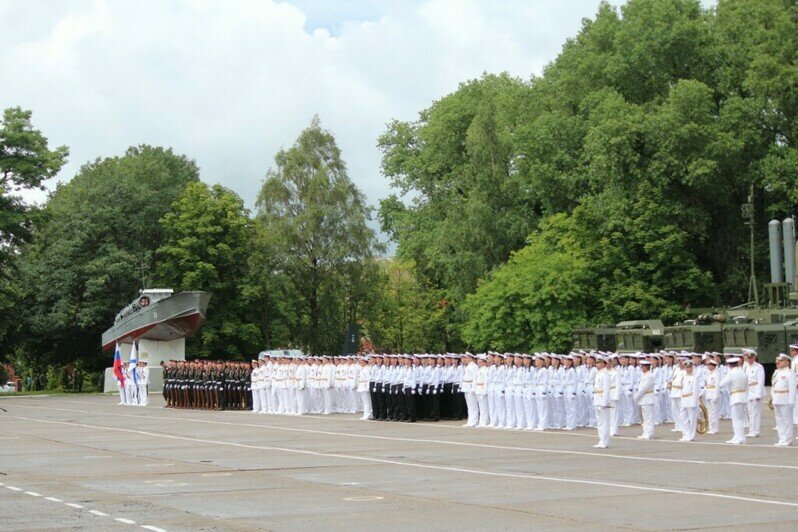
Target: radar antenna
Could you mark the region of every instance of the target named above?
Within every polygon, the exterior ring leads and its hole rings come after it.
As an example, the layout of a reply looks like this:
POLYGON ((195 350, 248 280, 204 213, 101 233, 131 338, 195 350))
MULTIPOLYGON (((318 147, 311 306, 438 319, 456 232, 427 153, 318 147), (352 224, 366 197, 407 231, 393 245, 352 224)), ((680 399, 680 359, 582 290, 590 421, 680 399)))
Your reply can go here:
POLYGON ((754 189, 754 186, 752 182, 748 198, 748 203, 743 204, 741 209, 743 218, 750 229, 750 274, 748 300, 755 302, 755 308, 759 308, 758 288, 755 273, 755 257, 754 253, 755 249, 754 243, 755 231, 754 189))

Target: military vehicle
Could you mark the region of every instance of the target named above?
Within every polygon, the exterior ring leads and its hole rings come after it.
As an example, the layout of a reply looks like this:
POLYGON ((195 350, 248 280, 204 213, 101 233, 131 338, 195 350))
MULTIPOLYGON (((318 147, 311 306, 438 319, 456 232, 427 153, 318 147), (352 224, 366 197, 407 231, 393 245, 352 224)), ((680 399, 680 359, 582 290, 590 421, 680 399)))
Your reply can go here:
POLYGON ((709 315, 702 315, 697 318, 678 323, 672 326, 665 327, 664 342, 665 349, 677 351, 687 351, 700 353, 707 352, 721 352, 724 345, 723 341, 722 324, 714 319, 709 315))
POLYGON ((617 351, 626 353, 643 352, 654 352, 658 351, 664 347, 664 324, 659 320, 634 320, 617 323, 616 330, 617 351))
POLYGON ((590 351, 592 350, 603 351, 615 351, 617 346, 616 341, 616 329, 614 324, 601 324, 594 328, 582 328, 574 330, 572 334, 574 349, 590 351))

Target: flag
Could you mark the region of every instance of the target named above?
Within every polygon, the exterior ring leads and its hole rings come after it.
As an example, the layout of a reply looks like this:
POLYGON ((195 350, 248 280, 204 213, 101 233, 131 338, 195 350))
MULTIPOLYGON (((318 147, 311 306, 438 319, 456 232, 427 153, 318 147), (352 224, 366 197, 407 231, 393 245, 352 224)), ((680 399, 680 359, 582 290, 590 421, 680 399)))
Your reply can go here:
POLYGON ((117 342, 115 350, 113 366, 113 371, 120 384, 124 385, 124 373, 122 369, 121 353, 120 350, 119 345, 117 342))
POLYGON ((137 345, 137 341, 134 340, 129 361, 130 367, 130 373, 132 376, 135 385, 138 385, 137 370, 137 353, 138 349, 137 345))

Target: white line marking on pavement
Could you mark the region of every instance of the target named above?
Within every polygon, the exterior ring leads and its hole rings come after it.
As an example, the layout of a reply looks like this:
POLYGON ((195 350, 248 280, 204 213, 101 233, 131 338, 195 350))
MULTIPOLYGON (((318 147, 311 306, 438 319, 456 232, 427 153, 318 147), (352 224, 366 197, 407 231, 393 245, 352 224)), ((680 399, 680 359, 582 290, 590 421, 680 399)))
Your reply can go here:
MULTIPOLYGON (((635 436, 615 436, 611 439, 633 441, 641 444, 652 443, 677 444, 680 448, 687 444, 696 445, 732 447, 737 448, 758 448, 773 449, 773 444, 756 444, 748 443, 743 446, 728 444, 724 442, 714 442, 698 441, 684 442, 659 438, 642 441, 635 436)), ((550 436, 571 436, 596 439, 595 428, 583 428, 579 429, 588 432, 572 431, 563 431, 552 429, 533 432, 537 435, 540 434, 550 436)), ((460 424, 454 425, 424 421, 408 425, 417 428, 439 428, 457 430, 473 431, 474 427, 464 427, 460 424)), ((159 419, 223 424, 270 428, 278 428, 273 426, 246 423, 244 424, 162 416, 157 416, 159 419)), ((338 414, 330 416, 305 414, 300 418, 333 421, 360 421, 360 419, 350 417, 346 414, 338 414)), ((11 405, 26 408, 35 408, 92 414, 109 412, 62 409, 29 405, 11 405)), ((150 419, 156 416, 119 413, 114 411, 114 415, 146 418, 150 419)), ((80 404, 98 406, 98 403, 68 400, 63 403, 80 404)), ((232 414, 251 415, 250 411, 238 411, 232 410, 225 413, 232 414)), ((786 446, 781 449, 789 449, 798 450, 798 446, 786 446)), ((664 425, 673 425, 666 423, 657 431, 668 431, 664 425)), ((99 406, 111 406, 104 404, 99 404, 99 406)), ((526 432, 524 431, 511 431, 515 432, 526 432)), ((279 414, 269 414, 274 416, 279 414)), ((365 435, 361 437, 369 437, 365 435)))
POLYGON ((36 497, 41 497, 41 494, 34 492, 30 491, 26 491, 23 493, 36 497))
POLYGON ((361 496, 357 497, 346 497, 341 500, 349 501, 353 501, 357 502, 364 501, 362 502, 371 501, 383 500, 384 498, 385 497, 377 496, 361 496))
POLYGON ((232 473, 205 473, 201 475, 204 477, 217 477, 228 476, 232 476, 232 473))
POLYGON ((73 508, 80 509, 84 509, 84 506, 74 503, 65 503, 65 505, 73 508))
POLYGON ((96 510, 89 510, 89 514, 90 513, 94 515, 103 517, 107 517, 109 514, 96 510))
POLYGON ((149 530, 155 532, 168 532, 164 529, 160 528, 154 526, 146 525, 142 525, 141 528, 149 530))
POLYGON ((132 520, 125 518, 115 518, 114 520, 122 523, 132 525, 136 524, 136 522, 132 520))
POLYGON ((7 488, 8 489, 14 491, 22 491, 22 489, 17 487, 8 485, 7 488))
POLYGON ((524 473, 510 473, 409 462, 353 455, 247 444, 156 433, 147 431, 52 420, 47 420, 17 416, 8 416, 12 418, 36 422, 86 428, 94 430, 105 430, 160 438, 247 449, 284 452, 304 455, 375 463, 441 471, 465 473, 475 475, 522 479, 536 481, 543 481, 596 486, 603 488, 610 487, 646 492, 677 494, 692 497, 698 496, 779 506, 784 506, 798 508, 798 502, 754 498, 706 491, 695 491, 670 488, 660 488, 651 486, 584 479, 556 477, 524 473))
MULTIPOLYGON (((142 415, 118 413, 117 416, 121 416, 151 419, 156 418, 171 421, 179 421, 217 425, 255 427, 265 429, 366 439, 447 445, 504 450, 522 451, 566 455, 576 455, 601 458, 636 461, 692 464, 713 466, 718 465, 751 468, 798 470, 798 466, 779 464, 760 464, 748 462, 698 460, 646 457, 595 452, 575 451, 557 449, 498 445, 458 442, 446 440, 384 436, 328 431, 271 425, 248 423, 238 423, 175 417, 142 415)), ((31 408, 91 414, 98 413, 91 411, 34 406, 26 406, 22 408, 31 408)), ((736 446, 728 444, 717 444, 729 447, 750 448, 754 445, 736 446)), ((535 432, 534 434, 567 435, 553 432, 535 432)), ((624 438, 614 437, 618 439, 627 439, 641 442, 635 438, 624 438)), ((647 442, 659 441, 669 442, 666 440, 647 440, 647 442)), ((425 424, 421 426, 433 427, 438 425, 425 424)), ((768 450, 773 447, 765 445, 768 450)))
POLYGON ((63 500, 53 497, 46 497, 46 500, 54 502, 59 503, 63 502, 63 500))

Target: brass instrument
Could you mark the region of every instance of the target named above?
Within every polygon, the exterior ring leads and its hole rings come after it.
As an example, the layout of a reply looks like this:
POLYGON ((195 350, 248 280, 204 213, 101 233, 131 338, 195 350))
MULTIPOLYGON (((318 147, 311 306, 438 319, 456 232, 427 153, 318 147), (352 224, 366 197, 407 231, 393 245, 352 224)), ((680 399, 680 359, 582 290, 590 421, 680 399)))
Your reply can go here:
POLYGON ((773 400, 771 395, 768 402, 768 407, 770 410, 774 410, 773 400))
POLYGON ((699 434, 703 434, 707 433, 709 420, 708 417, 708 411, 702 396, 699 405, 699 410, 696 423, 696 432, 699 434))

